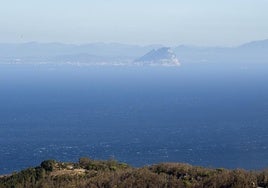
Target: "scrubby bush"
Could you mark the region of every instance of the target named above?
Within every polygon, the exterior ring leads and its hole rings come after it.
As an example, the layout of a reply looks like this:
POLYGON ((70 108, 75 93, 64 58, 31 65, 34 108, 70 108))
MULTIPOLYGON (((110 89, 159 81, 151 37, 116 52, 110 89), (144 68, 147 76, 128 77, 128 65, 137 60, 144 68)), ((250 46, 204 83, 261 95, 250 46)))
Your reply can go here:
POLYGON ((41 164, 41 167, 47 171, 51 172, 51 170, 52 172, 55 167, 56 163, 56 161, 54 160, 45 160, 47 161, 43 161, 41 164))

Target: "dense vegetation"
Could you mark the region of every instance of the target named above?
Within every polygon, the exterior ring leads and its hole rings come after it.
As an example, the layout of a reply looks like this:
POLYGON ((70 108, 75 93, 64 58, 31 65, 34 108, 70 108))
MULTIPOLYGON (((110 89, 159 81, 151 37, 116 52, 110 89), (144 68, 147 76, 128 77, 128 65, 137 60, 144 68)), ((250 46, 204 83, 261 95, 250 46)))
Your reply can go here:
POLYGON ((40 166, 34 168, 30 168, 14 174, 0 177, 0 188, 18 188, 27 187, 32 188, 36 187, 41 188, 78 187, 82 188, 91 187, 93 188, 98 187, 112 188, 127 187, 161 187, 165 188, 174 187, 190 188, 215 187, 225 188, 234 187, 239 188, 268 187, 268 171, 256 172, 251 172, 243 170, 211 169, 199 167, 195 167, 187 164, 173 163, 165 163, 139 168, 134 168, 122 163, 113 160, 103 161, 98 161, 87 158, 81 158, 78 163, 66 163, 50 160, 42 162, 40 166))

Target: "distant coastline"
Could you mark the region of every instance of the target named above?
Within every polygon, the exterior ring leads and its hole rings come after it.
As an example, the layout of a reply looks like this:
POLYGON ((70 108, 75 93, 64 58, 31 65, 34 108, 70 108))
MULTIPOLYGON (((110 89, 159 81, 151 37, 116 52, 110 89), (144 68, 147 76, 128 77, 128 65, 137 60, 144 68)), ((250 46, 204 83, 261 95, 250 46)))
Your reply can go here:
POLYGON ((264 40, 254 41, 237 46, 231 47, 227 47, 209 46, 211 47, 201 46, 179 45, 167 48, 173 53, 163 53, 165 46, 160 44, 143 46, 117 43, 92 43, 80 45, 59 43, 41 43, 35 42, 12 44, 0 43, 0 64, 24 64, 45 65, 43 64, 62 66, 62 65, 85 66, 138 66, 150 65, 171 66, 177 66, 180 62, 181 64, 196 63, 231 63, 238 64, 267 63, 268 55, 268 39, 264 40))

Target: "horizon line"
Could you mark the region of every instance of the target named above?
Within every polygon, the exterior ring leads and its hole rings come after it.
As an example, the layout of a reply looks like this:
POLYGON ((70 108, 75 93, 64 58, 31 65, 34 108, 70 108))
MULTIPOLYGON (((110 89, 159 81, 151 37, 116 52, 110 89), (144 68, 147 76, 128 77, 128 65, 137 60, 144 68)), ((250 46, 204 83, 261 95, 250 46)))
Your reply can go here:
POLYGON ((152 46, 167 47, 171 47, 171 48, 183 46, 192 47, 210 47, 229 48, 243 46, 243 45, 255 42, 261 42, 268 41, 268 38, 264 39, 250 40, 244 42, 237 45, 205 45, 187 44, 183 43, 175 45, 169 45, 153 43, 151 44, 136 44, 132 43, 116 42, 117 41, 111 42, 95 42, 77 43, 73 43, 54 41, 46 42, 38 41, 34 41, 16 42, 0 42, 1 45, 14 45, 31 44, 49 44, 68 45, 76 46, 95 45, 125 45, 130 46, 147 47, 152 46))

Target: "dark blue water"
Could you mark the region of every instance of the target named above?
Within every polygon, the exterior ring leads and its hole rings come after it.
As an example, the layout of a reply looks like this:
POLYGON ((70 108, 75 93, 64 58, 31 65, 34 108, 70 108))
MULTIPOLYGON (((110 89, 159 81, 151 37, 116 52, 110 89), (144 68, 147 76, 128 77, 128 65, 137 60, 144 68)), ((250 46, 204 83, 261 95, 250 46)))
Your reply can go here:
POLYGON ((183 66, 179 68, 154 67, 150 68, 134 67, 90 67, 86 68, 37 66, 0 65, 0 174, 8 173, 37 165, 45 159, 54 159, 64 161, 77 161, 79 157, 86 156, 96 159, 106 159, 113 158, 137 166, 167 161, 174 162, 184 162, 200 166, 233 168, 262 169, 268 167, 268 82, 267 65, 260 65, 243 68, 236 66, 203 65, 183 66))

